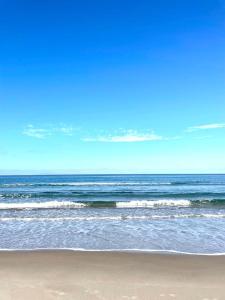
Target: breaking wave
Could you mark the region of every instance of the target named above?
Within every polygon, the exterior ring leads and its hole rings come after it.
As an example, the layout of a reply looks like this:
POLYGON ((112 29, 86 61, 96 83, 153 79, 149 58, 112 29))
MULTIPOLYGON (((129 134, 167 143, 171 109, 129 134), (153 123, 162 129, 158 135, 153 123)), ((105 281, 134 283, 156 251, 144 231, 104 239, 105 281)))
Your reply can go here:
POLYGON ((77 201, 56 201, 58 200, 53 201, 33 202, 14 202, 6 203, 0 202, 0 210, 21 210, 44 209, 69 209, 92 208, 116 208, 120 209, 127 208, 146 208, 169 207, 191 207, 189 206, 197 207, 214 205, 218 205, 225 206, 225 199, 219 200, 220 199, 210 200, 189 200, 183 199, 181 200, 161 199, 159 200, 153 200, 119 201, 83 201, 85 202, 77 201))

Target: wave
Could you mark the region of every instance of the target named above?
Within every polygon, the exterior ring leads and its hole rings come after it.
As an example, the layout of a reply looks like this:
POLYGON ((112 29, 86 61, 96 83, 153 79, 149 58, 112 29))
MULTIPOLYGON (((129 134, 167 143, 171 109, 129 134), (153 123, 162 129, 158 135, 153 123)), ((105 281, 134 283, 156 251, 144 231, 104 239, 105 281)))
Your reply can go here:
POLYGON ((160 199, 160 200, 124 201, 87 201, 83 202, 79 201, 74 202, 72 201, 56 201, 58 200, 53 201, 35 202, 14 202, 6 203, 0 202, 0 210, 21 210, 44 209, 66 209, 89 208, 116 208, 120 209, 131 208, 146 208, 169 207, 198 207, 216 205, 225 206, 225 200, 212 200, 192 201, 184 199, 177 200, 165 199, 160 199))
POLYGON ((20 183, 4 184, 0 184, 0 187, 4 187, 8 188, 15 187, 40 187, 45 186, 49 187, 54 186, 100 186, 135 186, 162 185, 170 185, 173 183, 169 182, 60 182, 53 182, 51 183, 20 183))
POLYGON ((62 209, 71 208, 69 209, 78 208, 90 207, 95 208, 108 207, 108 208, 112 207, 117 208, 135 208, 146 207, 169 206, 190 206, 191 202, 188 200, 176 200, 178 201, 170 200, 157 200, 153 201, 129 201, 125 202, 105 201, 80 202, 64 201, 59 201, 37 202, 14 203, 0 203, 0 210, 7 210, 12 209, 16 210, 31 209, 53 209, 60 208, 62 209))
POLYGON ((197 186, 224 186, 225 184, 225 182, 212 182, 196 181, 185 181, 187 182, 183 181, 184 182, 180 181, 175 181, 177 182, 171 182, 171 185, 180 185, 197 186))
POLYGON ((16 210, 33 209, 47 209, 66 208, 81 208, 85 206, 87 206, 83 203, 67 201, 50 201, 48 202, 36 202, 16 203, 0 203, 0 210, 7 210, 12 209, 16 210))
POLYGON ((45 184, 48 186, 136 186, 161 185, 171 185, 171 183, 169 182, 131 182, 71 182, 67 183, 55 183, 45 184))
POLYGON ((187 200, 155 200, 151 201, 136 201, 118 202, 116 203, 116 207, 120 208, 124 208, 141 207, 146 207, 165 206, 189 206, 191 205, 191 201, 187 200))
POLYGON ((124 181, 118 182, 104 182, 93 181, 89 182, 63 182, 33 183, 10 183, 0 184, 0 187, 4 188, 21 187, 52 187, 59 186, 57 187, 64 186, 117 186, 165 186, 169 185, 174 186, 178 185, 199 186, 224 186, 225 182, 215 182, 191 181, 185 181, 157 182, 148 182, 144 181, 142 182, 138 181, 138 182, 133 181, 133 182, 128 181, 128 182, 124 181))
POLYGON ((55 191, 27 192, 29 191, 19 193, 17 192, 1 192, 0 199, 41 199, 45 198, 45 200, 50 199, 91 199, 95 200, 100 199, 113 199, 115 198, 122 201, 123 197, 125 200, 134 199, 144 200, 165 199, 171 199, 178 200, 183 198, 192 200, 205 199, 207 200, 212 199, 225 199, 225 192, 180 192, 178 193, 169 191, 169 192, 152 191, 138 190, 115 190, 111 191, 79 190, 67 190, 60 191, 55 191))

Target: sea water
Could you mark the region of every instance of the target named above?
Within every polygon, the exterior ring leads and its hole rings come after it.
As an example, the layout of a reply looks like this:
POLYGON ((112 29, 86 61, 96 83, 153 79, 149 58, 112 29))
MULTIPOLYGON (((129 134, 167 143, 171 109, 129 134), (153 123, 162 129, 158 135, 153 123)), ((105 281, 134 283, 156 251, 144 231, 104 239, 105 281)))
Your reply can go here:
POLYGON ((64 249, 105 250, 168 251, 211 254, 225 253, 225 175, 58 175, 52 176, 0 176, 0 249, 64 249))

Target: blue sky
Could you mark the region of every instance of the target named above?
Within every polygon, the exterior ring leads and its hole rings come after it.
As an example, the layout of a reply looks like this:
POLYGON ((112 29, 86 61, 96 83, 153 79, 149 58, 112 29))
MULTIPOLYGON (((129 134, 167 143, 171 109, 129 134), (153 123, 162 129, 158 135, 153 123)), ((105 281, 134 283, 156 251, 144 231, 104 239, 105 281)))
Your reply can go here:
POLYGON ((225 2, 216 0, 182 1, 142 1, 123 0, 61 1, 24 1, 1 0, 0 5, 0 34, 1 38, 0 57, 0 173, 19 173, 196 173, 225 172, 225 52, 224 23, 225 2))

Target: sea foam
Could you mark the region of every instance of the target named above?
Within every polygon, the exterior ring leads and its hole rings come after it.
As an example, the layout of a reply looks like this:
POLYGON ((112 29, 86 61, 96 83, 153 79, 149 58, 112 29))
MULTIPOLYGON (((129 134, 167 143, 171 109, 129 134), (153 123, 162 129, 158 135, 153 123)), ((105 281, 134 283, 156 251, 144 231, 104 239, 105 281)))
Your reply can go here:
POLYGON ((87 206, 83 203, 67 201, 49 201, 47 202, 35 202, 15 203, 0 203, 0 210, 13 209, 42 209, 61 208, 81 208, 87 206))
POLYGON ((121 202, 117 202, 116 205, 119 208, 145 207, 149 207, 166 206, 189 206, 191 205, 191 201, 187 200, 166 200, 161 199, 163 200, 156 200, 148 201, 150 200, 142 201, 137 201, 121 202))

